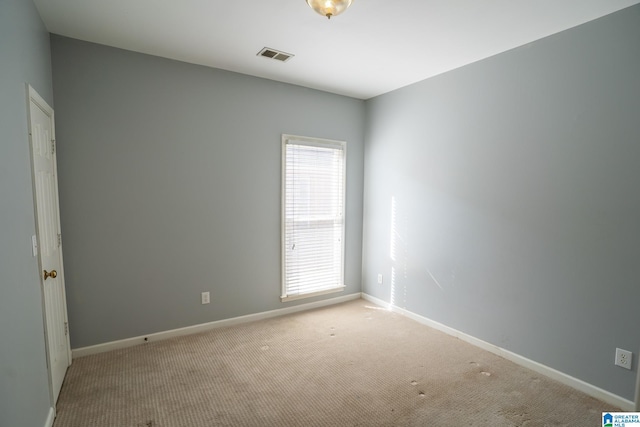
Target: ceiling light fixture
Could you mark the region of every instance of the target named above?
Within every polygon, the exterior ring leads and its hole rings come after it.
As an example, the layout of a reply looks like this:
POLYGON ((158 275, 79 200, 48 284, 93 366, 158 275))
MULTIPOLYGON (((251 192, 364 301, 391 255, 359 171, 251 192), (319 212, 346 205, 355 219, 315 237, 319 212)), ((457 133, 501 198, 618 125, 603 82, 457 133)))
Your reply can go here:
POLYGON ((333 16, 337 16, 343 12, 352 4, 354 0, 306 0, 307 4, 314 10, 318 13, 330 19, 333 16))

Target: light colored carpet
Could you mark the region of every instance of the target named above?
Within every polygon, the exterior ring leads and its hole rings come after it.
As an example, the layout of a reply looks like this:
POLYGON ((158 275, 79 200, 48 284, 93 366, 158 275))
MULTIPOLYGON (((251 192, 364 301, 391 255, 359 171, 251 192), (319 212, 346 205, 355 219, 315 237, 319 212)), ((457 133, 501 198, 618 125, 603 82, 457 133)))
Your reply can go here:
POLYGON ((620 410, 499 357, 363 300, 357 300, 335 306, 148 344, 117 351, 75 359, 68 373, 58 401, 58 414, 54 427, 183 427, 238 426, 601 426, 601 411, 620 410))

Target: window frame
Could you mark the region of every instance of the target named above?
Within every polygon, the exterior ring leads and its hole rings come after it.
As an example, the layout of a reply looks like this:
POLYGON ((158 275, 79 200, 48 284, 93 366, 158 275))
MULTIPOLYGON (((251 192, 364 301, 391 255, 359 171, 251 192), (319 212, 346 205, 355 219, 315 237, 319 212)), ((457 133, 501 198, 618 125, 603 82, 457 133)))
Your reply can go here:
POLYGON ((347 179, 346 173, 347 157, 347 142, 343 141, 286 134, 282 134, 281 202, 281 301, 284 302, 313 297, 326 294, 341 292, 345 290, 345 258, 346 246, 345 242, 346 226, 346 191, 347 187, 346 183, 347 179), (340 282, 337 286, 310 292, 289 294, 287 284, 287 255, 286 251, 287 223, 286 213, 287 205, 287 145, 295 145, 328 148, 333 148, 342 152, 342 184, 341 193, 342 198, 341 203, 341 231, 340 240, 341 244, 340 253, 340 282))

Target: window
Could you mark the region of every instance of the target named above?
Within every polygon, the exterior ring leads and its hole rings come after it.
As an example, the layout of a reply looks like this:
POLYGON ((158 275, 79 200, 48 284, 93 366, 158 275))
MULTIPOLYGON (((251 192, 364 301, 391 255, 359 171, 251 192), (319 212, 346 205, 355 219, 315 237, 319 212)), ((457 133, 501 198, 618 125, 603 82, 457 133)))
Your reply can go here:
POLYGON ((282 256, 283 270, 282 301, 291 300, 344 290, 344 233, 346 142, 287 135, 283 135, 282 216, 282 256))

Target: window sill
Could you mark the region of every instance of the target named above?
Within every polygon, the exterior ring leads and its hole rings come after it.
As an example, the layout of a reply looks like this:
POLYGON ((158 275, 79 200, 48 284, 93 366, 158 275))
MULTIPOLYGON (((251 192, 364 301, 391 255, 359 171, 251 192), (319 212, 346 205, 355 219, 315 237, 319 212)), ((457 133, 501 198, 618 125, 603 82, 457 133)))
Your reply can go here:
POLYGON ((287 296, 281 296, 281 302, 287 302, 307 298, 323 295, 327 294, 340 292, 344 291, 345 287, 344 285, 333 288, 327 289, 320 291, 302 294, 299 294, 287 296))

